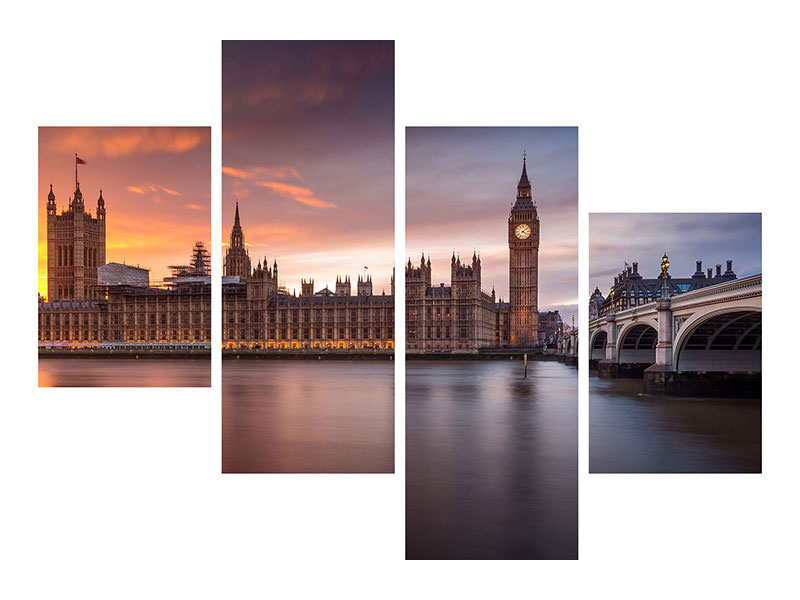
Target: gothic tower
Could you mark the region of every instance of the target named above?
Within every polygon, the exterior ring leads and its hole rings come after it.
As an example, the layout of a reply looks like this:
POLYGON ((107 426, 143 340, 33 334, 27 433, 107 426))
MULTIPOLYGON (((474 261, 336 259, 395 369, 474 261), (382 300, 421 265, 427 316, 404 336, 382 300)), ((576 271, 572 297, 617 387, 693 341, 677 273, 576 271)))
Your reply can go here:
POLYGON ((238 201, 236 202, 235 221, 230 236, 230 244, 226 251, 224 266, 224 276, 239 276, 245 278, 251 277, 251 264, 249 256, 244 244, 244 237, 239 216, 238 201))
POLYGON ((97 288, 97 267, 105 264, 106 238, 105 220, 106 216, 105 204, 101 189, 97 204, 97 214, 95 218, 85 211, 83 198, 77 175, 77 165, 84 163, 76 155, 75 192, 68 205, 68 209, 57 215, 56 199, 51 185, 47 200, 47 269, 48 301, 72 299, 78 300, 99 298, 99 292, 97 288))
POLYGON ((523 169, 517 188, 517 197, 508 219, 509 261, 509 282, 511 319, 510 328, 510 343, 516 346, 531 346, 536 343, 538 324, 538 257, 540 225, 536 206, 533 201, 532 187, 526 171, 526 157, 523 155, 523 169))

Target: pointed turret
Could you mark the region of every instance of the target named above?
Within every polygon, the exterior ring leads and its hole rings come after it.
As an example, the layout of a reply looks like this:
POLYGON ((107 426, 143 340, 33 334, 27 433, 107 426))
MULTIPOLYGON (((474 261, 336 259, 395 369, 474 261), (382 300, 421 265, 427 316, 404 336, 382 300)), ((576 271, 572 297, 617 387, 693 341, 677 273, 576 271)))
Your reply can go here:
POLYGON ((50 190, 48 195, 47 210, 48 215, 56 215, 56 199, 53 190, 52 184, 50 184, 50 190))
POLYGON ((523 153, 523 167, 520 179, 518 184, 518 188, 528 187, 529 189, 531 186, 530 181, 529 181, 526 168, 526 153, 523 153))
POLYGON ((512 210, 515 211, 530 210, 534 208, 532 200, 533 196, 531 184, 527 174, 526 161, 526 156, 523 152, 523 164, 521 176, 518 183, 517 190, 517 198, 514 206, 512 210))
POLYGON ((231 248, 244 248, 244 238, 242 228, 240 222, 238 201, 237 199, 235 207, 235 218, 230 237, 230 244, 231 248))
POLYGON ((105 203, 102 192, 102 188, 99 191, 99 196, 97 202, 97 216, 98 220, 104 220, 105 216, 105 203))
POLYGON ((82 211, 84 207, 82 193, 79 186, 79 182, 76 182, 76 187, 73 199, 72 205, 74 210, 78 210, 82 211))

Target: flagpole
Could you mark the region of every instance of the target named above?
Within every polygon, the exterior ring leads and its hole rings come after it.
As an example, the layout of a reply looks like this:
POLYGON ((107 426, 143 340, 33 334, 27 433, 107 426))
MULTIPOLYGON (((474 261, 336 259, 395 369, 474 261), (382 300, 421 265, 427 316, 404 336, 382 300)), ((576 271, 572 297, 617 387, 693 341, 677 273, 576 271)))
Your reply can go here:
POLYGON ((77 161, 78 157, 77 153, 75 153, 75 189, 77 189, 78 182, 78 178, 77 167, 78 163, 77 161))

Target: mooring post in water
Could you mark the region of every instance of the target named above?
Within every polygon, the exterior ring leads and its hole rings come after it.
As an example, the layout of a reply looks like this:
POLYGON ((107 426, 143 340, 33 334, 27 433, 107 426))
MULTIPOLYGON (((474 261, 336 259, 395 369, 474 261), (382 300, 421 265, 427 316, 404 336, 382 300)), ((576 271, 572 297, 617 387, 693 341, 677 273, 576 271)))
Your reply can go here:
POLYGON ((527 378, 527 368, 528 358, 527 353, 524 353, 523 357, 524 367, 524 378, 527 378))

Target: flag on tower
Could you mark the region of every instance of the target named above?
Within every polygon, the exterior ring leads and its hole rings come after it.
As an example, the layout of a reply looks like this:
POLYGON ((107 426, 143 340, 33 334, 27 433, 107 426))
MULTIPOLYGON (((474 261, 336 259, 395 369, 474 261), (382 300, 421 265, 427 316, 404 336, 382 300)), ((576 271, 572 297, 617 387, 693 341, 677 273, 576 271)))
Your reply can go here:
POLYGON ((77 156, 77 153, 76 156, 76 164, 86 164, 86 162, 84 160, 77 156))

